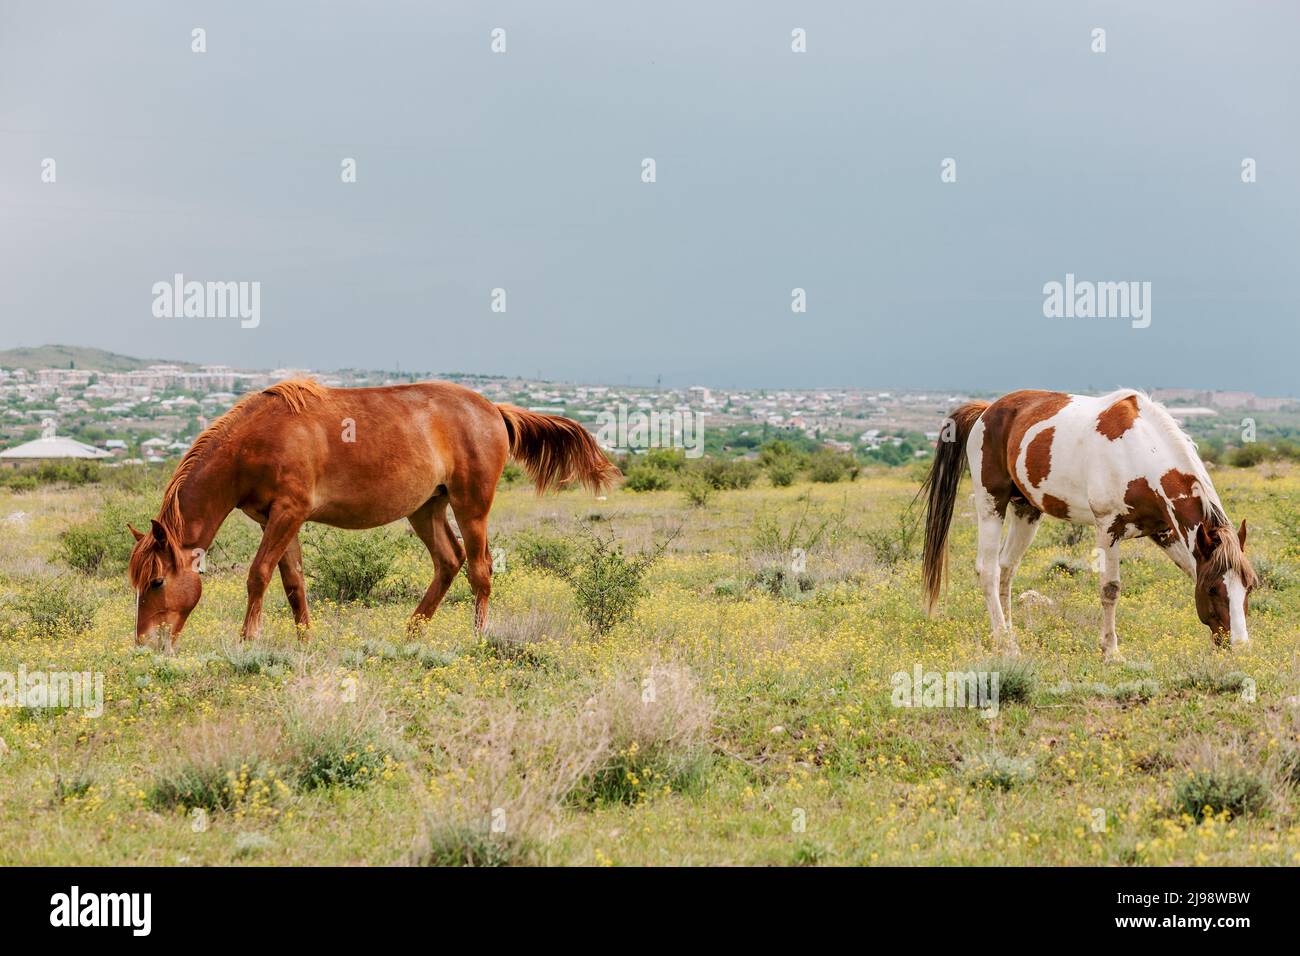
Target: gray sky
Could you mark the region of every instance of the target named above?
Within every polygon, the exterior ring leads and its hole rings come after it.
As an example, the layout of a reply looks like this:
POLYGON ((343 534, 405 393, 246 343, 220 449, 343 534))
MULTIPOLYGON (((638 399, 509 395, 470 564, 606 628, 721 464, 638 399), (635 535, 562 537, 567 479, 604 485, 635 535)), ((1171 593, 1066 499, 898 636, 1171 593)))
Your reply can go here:
POLYGON ((1300 4, 1285 2, 718 2, 585 2, 291 3, 5 0, 0 18, 0 346, 69 343, 144 355, 251 366, 369 367, 526 374, 585 381, 772 386, 837 385, 1094 388, 1193 385, 1295 395, 1300 338, 1300 4), (242 330, 237 319, 155 319, 151 286, 180 272, 188 279, 261 282, 261 325, 242 330), (1126 319, 1045 319, 1042 286, 1071 272, 1082 280, 1152 282, 1151 327, 1135 330, 1126 319), (791 313, 792 288, 807 289, 808 313, 791 313), (357 159, 358 182, 339 181, 343 157, 357 159), (507 289, 507 313, 489 311, 492 288, 507 289), (207 53, 191 53, 192 28, 207 30, 207 53), (790 52, 793 28, 806 29, 808 53, 790 52), (957 183, 940 183, 940 163, 956 158, 957 183), (490 51, 492 28, 506 29, 507 53, 490 51), (1256 159, 1258 182, 1241 182, 1242 158, 1256 159), (657 183, 641 182, 642 158, 656 159, 657 183), (56 159, 57 182, 41 183, 43 158, 56 159), (1106 29, 1106 53, 1092 53, 1092 28, 1106 29))

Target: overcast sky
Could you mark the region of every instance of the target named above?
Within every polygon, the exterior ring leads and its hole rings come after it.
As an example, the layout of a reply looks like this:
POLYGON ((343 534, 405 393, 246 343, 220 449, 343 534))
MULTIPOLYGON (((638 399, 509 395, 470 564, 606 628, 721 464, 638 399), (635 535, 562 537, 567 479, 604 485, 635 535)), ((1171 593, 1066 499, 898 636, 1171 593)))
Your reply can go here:
POLYGON ((736 0, 318 3, 4 0, 0 15, 0 346, 70 343, 141 355, 248 366, 365 367, 536 375, 577 381, 768 386, 854 385, 1096 389, 1190 385, 1296 395, 1300 339, 1300 4, 1288 2, 777 2, 736 0), (261 282, 260 325, 244 330, 236 319, 155 318, 151 287, 178 272, 188 279, 261 282), (1136 330, 1127 319, 1043 317, 1045 282, 1078 280, 1151 282, 1151 326, 1136 330), (791 312, 793 288, 806 289, 807 313, 791 312), (956 159, 957 182, 941 183, 941 162, 956 159), (806 29, 807 53, 791 52, 793 29, 806 29), (344 158, 357 160, 357 182, 340 181, 344 158), (490 310, 492 289, 506 289, 506 313, 490 310), (192 29, 205 29, 207 53, 192 53, 192 29), (1242 159, 1255 159, 1257 182, 1242 183, 1242 159), (657 182, 642 182, 644 158, 655 159, 657 182), (505 29, 506 53, 491 51, 495 27, 505 29), (41 182, 44 159, 55 159, 56 182, 41 182), (1105 53, 1092 52, 1096 27, 1105 28, 1105 53))

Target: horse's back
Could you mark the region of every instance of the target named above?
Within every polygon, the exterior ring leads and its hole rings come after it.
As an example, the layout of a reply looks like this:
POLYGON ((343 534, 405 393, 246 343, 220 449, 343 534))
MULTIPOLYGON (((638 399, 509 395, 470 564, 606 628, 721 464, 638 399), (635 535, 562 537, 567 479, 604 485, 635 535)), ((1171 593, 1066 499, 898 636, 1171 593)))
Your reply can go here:
POLYGON ((265 406, 241 454, 247 460, 263 460, 264 482, 287 487, 309 499, 313 520, 345 527, 370 527, 408 516, 442 489, 473 494, 494 487, 509 452, 505 423, 495 405, 471 389, 449 382, 429 382, 361 388, 327 388, 295 410, 286 403, 265 406))
POLYGON ((1097 397, 1036 390, 1014 391, 992 403, 981 417, 982 428, 973 431, 969 441, 980 446, 968 449, 973 467, 978 460, 980 482, 1002 511, 1012 499, 1023 500, 1040 510, 1064 520, 1089 521, 1098 509, 1108 509, 1117 493, 1122 503, 1124 490, 1123 475, 1143 469, 1142 456, 1149 455, 1156 423, 1149 420, 1152 403, 1135 390, 1125 389, 1097 397))

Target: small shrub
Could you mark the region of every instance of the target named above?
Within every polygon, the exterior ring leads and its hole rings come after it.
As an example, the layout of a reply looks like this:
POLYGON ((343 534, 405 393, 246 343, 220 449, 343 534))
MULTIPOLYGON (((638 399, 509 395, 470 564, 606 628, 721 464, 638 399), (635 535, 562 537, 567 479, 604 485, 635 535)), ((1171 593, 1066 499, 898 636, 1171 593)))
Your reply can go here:
POLYGON ((795 866, 815 866, 827 862, 831 855, 830 849, 825 844, 804 838, 799 840, 793 851, 791 863, 795 866))
POLYGON ((809 476, 812 481, 820 483, 833 483, 856 478, 860 468, 853 456, 827 449, 816 452, 811 458, 809 466, 809 476))
POLYGON ((501 867, 524 862, 534 847, 534 840, 503 832, 493 832, 490 825, 470 825, 454 822, 439 824, 430 822, 423 845, 417 853, 416 863, 431 867, 501 867))
POLYGON ((97 605, 81 586, 69 578, 60 576, 52 578, 31 578, 22 584, 18 597, 10 605, 25 619, 36 634, 46 637, 57 637, 84 633, 93 626, 97 605))
POLYGON ((863 530, 862 535, 877 563, 883 567, 892 568, 916 556, 919 531, 921 527, 922 511, 914 501, 895 513, 893 522, 878 528, 863 530))
POLYGON ((714 491, 715 487, 705 477, 698 473, 692 472, 684 476, 681 481, 681 489, 688 503, 695 507, 704 507, 708 502, 714 491))
POLYGON ((0 487, 6 487, 16 493, 23 493, 33 491, 38 488, 39 484, 34 474, 23 472, 0 472, 0 487))
POLYGON ((239 762, 228 765, 195 761, 157 777, 146 797, 146 803, 152 809, 159 810, 179 808, 187 809, 200 808, 211 811, 236 809, 242 802, 251 802, 259 808, 272 805, 284 794, 283 785, 273 769, 260 763, 239 762))
POLYGON ((436 649, 420 644, 409 644, 402 648, 402 656, 416 661, 422 666, 428 669, 433 669, 450 665, 457 660, 457 654, 451 651, 436 649))
POLYGON ((751 487, 760 472, 754 463, 744 460, 728 460, 717 458, 707 458, 689 472, 698 475, 714 490, 737 490, 751 487))
POLYGON ((624 487, 628 490, 635 492, 666 490, 673 486, 675 479, 673 473, 664 469, 642 464, 638 464, 629 468, 625 474, 624 487))
POLYGON ((313 594, 341 603, 366 601, 392 571, 401 549, 400 537, 386 528, 364 531, 329 529, 316 530, 304 543, 312 554, 306 562, 305 575, 310 578, 313 594))
POLYGON ((1220 667, 1209 666, 1195 669, 1171 682, 1174 688, 1180 690, 1208 691, 1213 693, 1226 694, 1241 693, 1249 677, 1243 672, 1236 670, 1230 670, 1220 667))
POLYGON ((181 733, 164 759, 145 797, 146 805, 155 810, 200 808, 212 811, 240 809, 258 810, 272 806, 289 792, 277 770, 280 742, 276 728, 237 724, 205 724, 181 733))
POLYGON ((73 461, 50 461, 42 462, 35 472, 36 481, 41 484, 65 484, 76 486, 100 482, 103 474, 102 467, 97 461, 73 461))
POLYGON ((103 483, 130 496, 142 497, 150 501, 156 501, 161 495, 172 474, 174 465, 154 464, 128 466, 104 469, 103 483))
POLYGON ((142 502, 130 502, 119 499, 108 499, 94 518, 69 527, 60 535, 56 553, 57 559, 78 571, 88 574, 100 572, 119 572, 125 569, 135 543, 127 527, 128 523, 147 524, 147 511, 142 502))
POLYGON ((999 657, 984 662, 976 666, 974 670, 998 674, 998 703, 1030 703, 1039 685, 1039 678, 1035 667, 1031 661, 1018 657, 999 657))
POLYGON ((375 658, 385 661, 393 661, 402 658, 402 653, 398 646, 392 642, 380 640, 364 640, 361 645, 360 650, 365 658, 375 658))
POLYGON ((511 547, 507 552, 507 562, 512 556, 520 565, 553 574, 562 575, 572 568, 577 558, 577 549, 571 540, 562 537, 543 534, 539 532, 529 531, 520 534, 513 539, 511 547))
POLYGON ((1284 591, 1296 586, 1297 582, 1297 575, 1286 563, 1272 560, 1266 557, 1258 557, 1253 560, 1253 565, 1262 586, 1273 591, 1284 591))
POLYGON ((1262 809, 1266 802, 1267 788, 1262 778, 1240 766, 1221 766, 1196 770, 1177 784, 1174 794, 1174 808, 1199 822, 1216 813, 1226 812, 1232 817, 1244 816, 1262 809))
POLYGON ((843 513, 826 515, 812 510, 810 501, 805 500, 803 509, 789 520, 783 520, 782 515, 776 512, 763 512, 755 518, 753 528, 752 549, 757 555, 770 559, 785 560, 797 549, 807 554, 824 541, 835 536, 843 519, 843 513))
POLYGON ((792 443, 782 439, 773 439, 764 444, 759 451, 759 464, 766 469, 778 461, 788 461, 797 468, 803 467, 807 460, 807 453, 803 450, 797 449, 792 443))
POLYGON ((83 773, 67 779, 60 775, 56 779, 54 789, 54 800, 59 803, 79 799, 86 796, 95 786, 94 776, 83 773))
POLYGON ((716 596, 723 597, 736 597, 741 595, 745 589, 741 582, 734 578, 726 578, 715 582, 713 588, 713 592, 716 596))
POLYGON ((611 536, 603 538, 581 525, 588 540, 576 564, 563 575, 573 589, 579 613, 595 636, 605 635, 617 625, 631 618, 644 592, 644 576, 665 551, 675 534, 648 551, 629 558, 611 536))
POLYGON ((572 801, 588 805, 638 802, 656 794, 686 791, 697 785, 704 775, 711 752, 707 737, 712 718, 712 704, 688 669, 662 664, 653 666, 642 676, 617 680, 589 704, 593 718, 608 727, 609 750, 572 795, 572 801))
POLYGON ((791 457, 783 457, 775 460, 767 466, 766 473, 771 484, 775 487, 787 487, 793 484, 799 473, 798 465, 791 457))
POLYGON ((332 786, 359 787, 373 782, 393 761, 395 742, 386 728, 386 715, 375 698, 354 680, 345 685, 335 677, 313 677, 300 680, 286 690, 281 713, 284 739, 295 780, 299 788, 306 791, 332 786))
POLYGON ((1256 442, 1250 442, 1234 448, 1227 457, 1228 464, 1237 468, 1250 468, 1263 462, 1269 458, 1269 450, 1266 444, 1256 442))
POLYGON ((272 676, 279 676, 294 668, 295 658, 290 653, 272 648, 241 644, 224 650, 221 657, 230 667, 234 673, 244 675, 268 674, 272 676))
POLYGON ((647 466, 674 473, 680 473, 686 466, 686 458, 683 450, 675 448, 652 448, 647 451, 644 457, 644 462, 647 466))
POLYGON ((509 700, 465 699, 461 717, 448 726, 438 739, 443 760, 431 786, 432 804, 426 816, 424 832, 412 851, 413 863, 434 866, 496 866, 534 862, 552 832, 568 795, 609 751, 609 727, 588 706, 527 713, 509 700))

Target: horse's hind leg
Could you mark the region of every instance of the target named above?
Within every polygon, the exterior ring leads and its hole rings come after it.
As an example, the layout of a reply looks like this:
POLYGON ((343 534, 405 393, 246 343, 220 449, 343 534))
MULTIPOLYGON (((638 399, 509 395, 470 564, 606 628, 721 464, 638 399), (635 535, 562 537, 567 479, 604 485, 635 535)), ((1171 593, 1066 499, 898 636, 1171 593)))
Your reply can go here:
MULTIPOLYGON (((1010 632, 1011 625, 1011 583, 1023 556, 1035 535, 1042 512, 1025 504, 1013 503, 1005 521, 1007 533, 1002 545, 999 560, 999 597, 1005 624, 1010 632)), ((1011 647, 1015 648, 1015 638, 1010 636, 1011 647)))
POLYGON ((977 567, 993 634, 995 648, 1001 641, 1006 630, 1006 620, 1001 607, 1000 595, 999 552, 1003 518, 992 508, 985 510, 977 505, 978 519, 978 544, 977 567))
POLYGON ((452 530, 446 516, 448 497, 444 494, 433 498, 419 509, 408 516, 409 523, 425 545, 434 563, 434 576, 424 596, 414 612, 410 622, 412 628, 433 615, 459 571, 465 560, 464 550, 452 530))
POLYGON ((452 502, 452 507, 463 537, 467 575, 475 597, 475 629, 480 632, 486 627, 489 601, 492 584, 492 561, 488 550, 487 535, 487 518, 491 503, 490 494, 485 502, 452 502))

